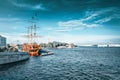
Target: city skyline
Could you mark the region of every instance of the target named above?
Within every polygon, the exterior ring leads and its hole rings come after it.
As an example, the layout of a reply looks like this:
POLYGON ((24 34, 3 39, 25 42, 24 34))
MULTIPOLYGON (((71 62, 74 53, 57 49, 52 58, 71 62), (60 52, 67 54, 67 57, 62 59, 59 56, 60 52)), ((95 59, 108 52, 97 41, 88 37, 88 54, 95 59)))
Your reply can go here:
POLYGON ((37 16, 37 21, 36 25, 39 27, 38 30, 38 35, 42 36, 44 36, 37 41, 42 42, 47 42, 49 37, 51 41, 59 41, 73 43, 87 44, 88 43, 96 44, 103 43, 120 43, 120 1, 118 0, 76 0, 78 1, 72 0, 24 0, 3 0, 5 1, 0 0, 0 12, 1 10, 0 19, 0 35, 2 35, 6 37, 9 43, 13 43, 19 40, 22 44, 26 39, 21 36, 25 35, 27 32, 27 28, 25 28, 31 25, 29 21, 34 14, 38 15, 37 16))

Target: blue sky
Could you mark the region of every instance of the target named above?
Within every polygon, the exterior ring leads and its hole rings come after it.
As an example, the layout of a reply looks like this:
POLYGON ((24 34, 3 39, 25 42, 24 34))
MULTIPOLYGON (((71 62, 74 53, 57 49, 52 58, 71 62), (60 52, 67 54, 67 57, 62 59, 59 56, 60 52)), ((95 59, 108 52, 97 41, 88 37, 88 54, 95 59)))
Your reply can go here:
POLYGON ((13 43, 17 41, 18 39, 21 43, 26 41, 25 40, 22 36, 22 35, 26 34, 27 30, 26 27, 30 26, 31 24, 29 21, 34 14, 37 14, 37 21, 38 31, 38 35, 43 36, 42 38, 38 39, 38 42, 47 42, 49 36, 51 42, 52 41, 59 41, 73 43, 87 44, 88 43, 96 44, 99 43, 120 43, 120 1, 118 0, 4 0, 0 0, 0 28, 0 35, 6 36, 8 40, 7 39, 8 43, 13 43))

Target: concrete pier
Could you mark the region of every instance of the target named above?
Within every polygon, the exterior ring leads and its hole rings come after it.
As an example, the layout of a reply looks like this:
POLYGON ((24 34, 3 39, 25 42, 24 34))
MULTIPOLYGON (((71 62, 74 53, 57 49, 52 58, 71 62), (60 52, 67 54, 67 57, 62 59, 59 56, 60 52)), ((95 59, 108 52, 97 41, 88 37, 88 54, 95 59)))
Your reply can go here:
POLYGON ((15 62, 25 60, 30 58, 28 57, 30 57, 28 53, 24 52, 0 52, 0 65, 3 64, 5 64, 15 62))

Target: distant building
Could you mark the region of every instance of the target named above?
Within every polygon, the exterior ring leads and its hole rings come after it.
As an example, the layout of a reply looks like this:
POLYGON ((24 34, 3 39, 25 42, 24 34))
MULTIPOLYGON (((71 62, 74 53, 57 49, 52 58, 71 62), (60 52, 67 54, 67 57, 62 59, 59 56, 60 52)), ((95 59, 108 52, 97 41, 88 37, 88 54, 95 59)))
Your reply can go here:
POLYGON ((0 35, 0 46, 6 46, 6 38, 0 35))
POLYGON ((73 44, 69 44, 65 46, 68 48, 73 48, 77 47, 73 44))
POLYGON ((96 44, 92 45, 92 47, 99 47, 97 46, 99 45, 96 44))

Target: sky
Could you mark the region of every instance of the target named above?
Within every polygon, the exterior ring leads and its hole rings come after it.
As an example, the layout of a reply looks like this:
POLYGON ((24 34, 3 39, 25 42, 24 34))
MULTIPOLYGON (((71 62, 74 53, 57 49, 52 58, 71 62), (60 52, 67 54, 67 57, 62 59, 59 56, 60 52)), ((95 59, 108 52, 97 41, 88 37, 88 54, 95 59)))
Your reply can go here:
POLYGON ((0 35, 5 36, 7 39, 7 43, 15 43, 20 42, 18 43, 23 43, 27 41, 27 39, 23 37, 27 32, 27 27, 33 25, 30 21, 35 14, 36 14, 36 25, 38 26, 37 31, 37 35, 42 36, 42 37, 37 39, 39 43, 46 42, 48 42, 48 38, 52 41, 56 41, 72 43, 87 44, 107 44, 116 43, 116 44, 120 43, 120 0, 0 0, 0 35))

